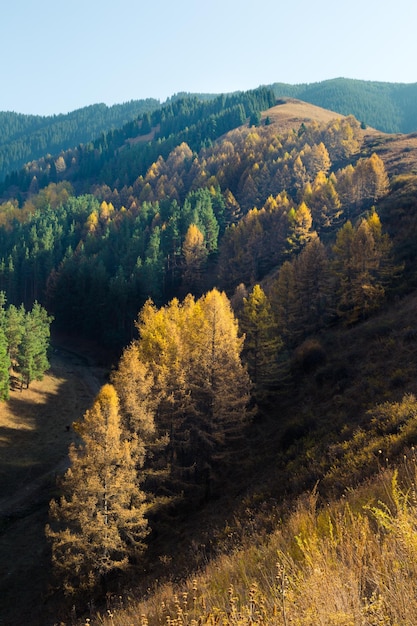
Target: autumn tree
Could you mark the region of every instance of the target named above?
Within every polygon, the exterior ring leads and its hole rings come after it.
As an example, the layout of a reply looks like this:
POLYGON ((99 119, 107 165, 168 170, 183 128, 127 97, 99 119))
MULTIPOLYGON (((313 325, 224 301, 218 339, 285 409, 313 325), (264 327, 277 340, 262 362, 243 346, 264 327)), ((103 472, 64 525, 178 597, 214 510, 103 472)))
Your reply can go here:
POLYGON ((320 232, 327 232, 332 229, 340 223, 342 214, 341 205, 335 186, 336 180, 333 176, 327 177, 323 171, 318 172, 312 184, 307 186, 304 191, 304 199, 311 211, 315 227, 320 232))
POLYGON ((389 182, 384 163, 380 157, 374 153, 368 158, 360 159, 355 166, 353 174, 353 185, 356 202, 362 207, 364 206, 368 208, 387 193, 389 186, 389 182))
POLYGON ((325 247, 317 235, 311 239, 293 262, 295 279, 294 284, 295 293, 292 297, 296 301, 295 314, 296 324, 299 329, 299 337, 305 336, 321 328, 329 318, 332 286, 329 263, 325 247))
POLYGON ((333 250, 332 269, 337 281, 337 314, 349 323, 357 321, 379 307, 385 295, 385 288, 389 281, 394 276, 395 269, 390 262, 391 250, 391 245, 388 237, 382 235, 379 218, 374 212, 367 218, 363 218, 355 228, 349 220, 338 232, 333 250))
POLYGON ((237 323, 226 295, 214 289, 197 300, 189 295, 181 302, 175 299, 159 310, 149 300, 143 308, 138 319, 139 339, 127 349, 122 359, 134 358, 145 365, 153 381, 150 393, 157 401, 155 412, 156 425, 160 435, 167 434, 169 439, 165 454, 171 469, 172 489, 194 490, 200 496, 208 496, 219 467, 228 467, 227 457, 242 433, 247 420, 247 406, 249 399, 249 378, 240 358, 244 340, 239 336, 237 323))
POLYGON ((59 501, 52 500, 50 504, 50 523, 46 528, 46 534, 52 544, 52 563, 58 579, 63 582, 65 592, 71 594, 83 590, 92 590, 100 583, 105 586, 108 573, 127 569, 133 558, 138 559, 145 549, 144 540, 147 534, 147 528, 145 496, 140 487, 137 469, 143 464, 144 449, 137 437, 126 433, 122 427, 119 410, 119 401, 114 387, 108 383, 100 391, 91 409, 87 411, 82 421, 75 426, 81 440, 81 445, 71 445, 69 454, 71 465, 64 476, 61 485, 63 494, 59 501))
POLYGON ((195 224, 191 224, 187 231, 183 245, 184 267, 183 279, 188 291, 195 292, 200 292, 203 282, 203 275, 207 261, 208 253, 205 243, 203 234, 195 224))
POLYGON ((287 242, 288 251, 290 254, 297 253, 303 248, 313 235, 312 226, 313 221, 310 209, 303 201, 298 208, 291 208, 288 213, 288 220, 289 224, 287 242))
POLYGON ((249 295, 243 298, 243 309, 240 321, 240 325, 245 335, 244 354, 251 378, 259 395, 263 391, 275 382, 276 374, 277 353, 283 343, 279 336, 277 324, 268 298, 260 285, 256 284, 249 295))
POLYGON ((294 264, 287 260, 281 266, 277 276, 273 282, 270 289, 270 299, 272 308, 277 322, 279 334, 283 340, 284 344, 287 348, 293 346, 296 341, 299 334, 299 328, 297 323, 298 301, 298 295, 296 287, 296 278, 294 264))

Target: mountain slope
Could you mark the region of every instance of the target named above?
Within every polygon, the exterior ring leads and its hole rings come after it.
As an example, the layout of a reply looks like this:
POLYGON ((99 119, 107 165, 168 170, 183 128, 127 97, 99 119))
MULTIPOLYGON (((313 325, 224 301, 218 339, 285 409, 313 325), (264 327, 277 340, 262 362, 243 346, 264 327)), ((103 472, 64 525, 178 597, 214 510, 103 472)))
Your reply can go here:
POLYGON ((330 80, 308 84, 290 85, 282 83, 275 83, 270 85, 277 97, 293 97, 347 115, 353 115, 356 119, 382 131, 390 133, 400 132, 409 133, 417 130, 417 83, 409 84, 402 84, 337 78, 330 80))
POLYGON ((0 183, 9 172, 19 168, 25 163, 41 157, 47 154, 55 154, 71 147, 94 140, 101 133, 121 126, 144 112, 151 111, 160 106, 159 102, 153 99, 147 99, 115 105, 110 107, 103 104, 96 104, 65 114, 44 117, 19 114, 12 112, 0 112, 0 183))
MULTIPOLYGON (((291 98, 263 111, 260 121, 235 124, 244 112, 240 103, 230 131, 222 133, 226 112, 201 107, 195 99, 177 101, 161 138, 152 141, 163 125, 158 112, 148 120, 151 132, 141 135, 139 124, 128 125, 123 132, 101 137, 84 152, 61 156, 68 168, 54 169, 53 178, 46 176, 45 159, 26 171, 25 186, 14 188, 23 204, 5 202, 0 213, 0 287, 8 290, 8 299, 45 298, 66 333, 97 339, 101 347, 131 340, 134 317, 149 294, 159 303, 194 290, 194 294, 223 281, 234 296, 247 293, 256 281, 271 285, 282 267, 300 269, 299 258, 304 259, 303 286, 311 280, 327 301, 337 294, 339 283, 322 284, 316 279, 314 262, 306 262, 302 250, 319 235, 331 261, 336 237, 350 219, 353 224, 346 232, 353 239, 357 225, 363 225, 360 255, 369 250, 369 218, 377 236, 379 213, 383 234, 390 233, 395 258, 383 268, 387 295, 376 312, 373 308, 353 320, 343 316, 345 310, 331 304, 312 329, 309 323, 295 328, 294 315, 305 314, 311 304, 290 310, 293 335, 276 357, 280 369, 266 394, 260 395, 257 412, 246 437, 249 454, 226 475, 215 498, 201 503, 197 512, 189 503, 186 516, 174 511, 161 511, 145 568, 117 589, 153 590, 161 580, 178 580, 202 567, 222 550, 232 553, 249 527, 259 542, 277 527, 296 497, 319 481, 318 493, 326 499, 354 486, 379 468, 379 448, 394 463, 417 438, 414 401, 402 401, 406 394, 416 394, 415 267, 417 137, 395 136, 363 128, 353 119, 291 98), (385 172, 373 153, 378 152, 388 169, 391 187, 360 196, 376 164, 385 172), (197 258, 187 258, 183 245, 192 224, 201 234, 197 258), (41 193, 28 192, 28 183, 38 167, 46 177, 41 193), (66 178, 72 174, 83 195, 75 196, 66 178), (323 205, 338 209, 323 216, 323 205), (394 264, 403 266, 402 276, 394 272, 394 264), (315 208, 310 215, 303 203, 315 208), (222 259, 223 274, 216 271, 222 259)), ((303 294, 295 279, 286 292, 281 288, 275 300, 278 315, 284 301, 303 294)), ((225 598, 230 581, 226 567, 220 570, 219 596, 225 598)), ((361 283, 359 293, 369 293, 378 276, 373 274, 368 283, 361 283)), ((119 623, 137 623, 137 609, 133 617, 121 617, 119 623)), ((249 563, 259 556, 250 551, 243 558, 249 563)), ((333 623, 355 623, 336 615, 333 623)), ((276 579, 271 567, 266 574, 276 579)))
MULTIPOLYGON (((162 105, 151 98, 108 107, 103 104, 95 104, 67 114, 47 117, 24 115, 11 112, 0 112, 0 183, 9 172, 19 168, 25 163, 49 154, 58 154, 62 151, 93 140, 101 133, 108 131, 112 128, 119 128, 125 123, 146 112, 151 112, 162 105)), ((417 84, 402 84, 338 78, 315 83, 294 85, 281 83, 270 84, 277 98, 296 98, 338 113, 344 115, 353 115, 361 122, 388 133, 398 132, 409 133, 417 130, 417 84)), ((203 102, 209 102, 219 97, 219 94, 177 94, 168 99, 166 104, 172 104, 181 99, 196 98, 203 102)))

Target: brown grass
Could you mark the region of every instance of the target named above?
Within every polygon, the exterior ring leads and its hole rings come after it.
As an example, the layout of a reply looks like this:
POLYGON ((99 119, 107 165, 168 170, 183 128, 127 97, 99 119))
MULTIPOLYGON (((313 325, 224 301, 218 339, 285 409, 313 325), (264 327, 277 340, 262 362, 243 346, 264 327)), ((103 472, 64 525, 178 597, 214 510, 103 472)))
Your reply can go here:
POLYGON ((415 482, 415 461, 410 459, 410 481, 400 488, 396 473, 383 471, 377 480, 340 501, 331 503, 318 509, 314 492, 299 503, 285 523, 262 542, 249 541, 240 550, 216 559, 202 572, 182 586, 163 585, 143 603, 130 602, 125 609, 120 596, 106 615, 93 617, 87 623, 109 626, 194 626, 200 625, 245 626, 363 626, 415 625, 417 612, 416 590, 417 560, 415 482), (377 500, 380 493, 385 501, 377 500))
POLYGON ((269 109, 261 115, 264 120, 268 116, 271 122, 279 125, 279 128, 285 130, 298 129, 301 123, 309 123, 314 121, 320 123, 329 123, 331 120, 344 118, 345 116, 299 100, 287 98, 283 104, 279 104, 269 109))

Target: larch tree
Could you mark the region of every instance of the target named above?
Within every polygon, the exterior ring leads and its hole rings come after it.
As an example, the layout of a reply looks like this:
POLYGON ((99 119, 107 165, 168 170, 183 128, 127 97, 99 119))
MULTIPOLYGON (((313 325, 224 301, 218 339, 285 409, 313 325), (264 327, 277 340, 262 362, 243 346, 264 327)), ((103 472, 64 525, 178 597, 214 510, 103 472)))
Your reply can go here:
POLYGON ((385 287, 395 274, 396 270, 390 261, 391 255, 391 247, 389 238, 382 233, 378 215, 374 212, 367 218, 363 218, 355 229, 349 221, 338 231, 333 249, 332 269, 337 281, 337 314, 349 323, 357 321, 379 307, 385 295, 385 287))
POLYGON ((273 281, 270 291, 270 298, 272 309, 276 318, 279 332, 286 347, 290 347, 295 344, 300 332, 298 324, 298 296, 294 264, 289 261, 285 261, 282 265, 275 280, 273 281))
MULTIPOLYGON (((175 491, 175 483, 189 493, 190 488, 200 494, 208 495, 219 465, 227 466, 229 454, 242 434, 247 421, 250 384, 247 372, 241 361, 243 338, 239 336, 237 323, 226 294, 213 290, 196 301, 190 294, 181 302, 175 299, 159 310, 150 302, 146 303, 140 314, 138 322, 139 338, 136 344, 135 358, 144 363, 153 379, 151 395, 158 400, 155 412, 155 422, 160 435, 168 435, 169 441, 166 451, 166 459, 171 470, 172 486, 175 491)), ((127 350, 133 355, 133 346, 127 350)))
POLYGON ((46 534, 52 544, 52 560, 55 571, 68 595, 85 589, 90 591, 100 584, 105 587, 108 575, 112 571, 125 570, 133 559, 138 560, 145 549, 144 540, 148 532, 147 528, 145 495, 141 489, 137 468, 143 464, 144 451, 142 443, 131 434, 127 435, 121 424, 118 396, 113 386, 107 383, 101 389, 91 409, 86 412, 84 418, 75 428, 82 440, 80 445, 71 445, 69 454, 71 465, 64 476, 61 484, 63 495, 59 501, 52 500, 50 504, 50 523, 46 528, 46 534))
POLYGON ((208 255, 208 251, 206 247, 203 234, 195 224, 191 224, 186 233, 182 249, 185 263, 183 278, 185 284, 188 291, 195 292, 201 290, 203 282, 203 276, 207 261, 208 255))
POLYGON ((248 364, 249 373, 258 395, 275 382, 276 374, 277 354, 282 345, 282 341, 278 333, 278 326, 268 298, 260 285, 256 284, 249 295, 243 299, 243 309, 240 320, 240 326, 245 335, 244 350, 244 355, 248 364))
POLYGON ((250 380, 247 372, 241 361, 241 355, 244 339, 239 334, 238 324, 226 294, 213 289, 202 297, 197 303, 203 314, 201 330, 196 329, 195 341, 197 342, 197 359, 191 371, 191 388, 200 404, 201 417, 203 428, 212 439, 215 446, 225 447, 236 438, 240 439, 248 417, 247 408, 249 400, 250 380))
POLYGON ((316 234, 307 244, 297 258, 293 261, 295 274, 295 287, 297 294, 297 324, 304 335, 311 333, 322 327, 329 315, 328 309, 331 301, 331 276, 325 247, 316 234))

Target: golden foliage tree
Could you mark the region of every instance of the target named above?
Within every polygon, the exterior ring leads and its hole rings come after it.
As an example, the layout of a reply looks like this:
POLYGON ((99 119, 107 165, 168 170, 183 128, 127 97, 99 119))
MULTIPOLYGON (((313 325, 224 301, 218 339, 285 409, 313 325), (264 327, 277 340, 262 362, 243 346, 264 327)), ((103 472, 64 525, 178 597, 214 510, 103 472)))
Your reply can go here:
POLYGON ((260 285, 256 284, 249 295, 243 298, 243 309, 240 322, 245 335, 244 351, 252 380, 258 392, 264 390, 275 382, 276 373, 277 354, 282 344, 274 314, 268 298, 260 285))
POLYGON ((207 262, 208 252, 204 239, 204 236, 200 229, 194 224, 190 224, 185 237, 182 250, 184 258, 185 266, 183 278, 185 283, 190 291, 195 292, 200 290, 202 286, 203 274, 207 262))
MULTIPOLYGON (((238 325, 226 295, 215 289, 196 300, 189 294, 182 303, 175 299, 164 307, 157 309, 150 300, 144 305, 138 320, 139 339, 130 346, 122 357, 122 363, 133 359, 144 364, 153 381, 150 391, 151 397, 156 400, 155 415, 156 425, 160 436, 167 434, 170 440, 166 450, 166 458, 171 470, 172 482, 182 481, 184 489, 187 484, 201 485, 207 496, 212 483, 214 468, 223 463, 227 455, 237 438, 241 437, 246 420, 250 385, 248 374, 240 359, 243 341, 238 332, 238 325)), ((126 384, 134 384, 132 379, 125 378, 126 384)))
POLYGON ((363 218, 355 228, 349 220, 338 232, 333 249, 332 269, 337 280, 337 314, 348 322, 354 322, 368 314, 379 306, 385 294, 385 287, 392 279, 397 270, 390 261, 391 255, 391 244, 388 236, 382 234, 381 226, 378 215, 374 212, 367 218, 363 218))
POLYGON ((74 593, 83 589, 92 589, 99 583, 104 584, 109 573, 115 570, 125 570, 129 565, 131 557, 137 558, 145 551, 144 539, 148 533, 147 528, 145 495, 140 489, 137 468, 141 463, 144 453, 143 447, 136 437, 126 435, 121 425, 119 410, 119 401, 114 387, 107 383, 101 389, 91 409, 87 411, 82 422, 75 427, 83 442, 78 446, 71 445, 69 455, 71 464, 62 481, 63 494, 59 501, 52 500, 50 504, 50 524, 46 528, 46 534, 52 544, 52 561, 57 577, 62 580, 66 593, 74 593))

